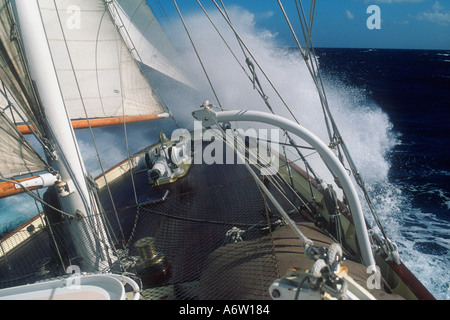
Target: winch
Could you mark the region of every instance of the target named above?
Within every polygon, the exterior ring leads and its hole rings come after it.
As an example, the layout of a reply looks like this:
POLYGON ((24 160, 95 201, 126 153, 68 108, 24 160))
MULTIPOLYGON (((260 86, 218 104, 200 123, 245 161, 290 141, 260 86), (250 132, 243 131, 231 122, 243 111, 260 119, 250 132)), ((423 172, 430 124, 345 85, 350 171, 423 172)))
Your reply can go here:
POLYGON ((139 258, 136 263, 136 270, 138 275, 141 279, 145 287, 163 281, 170 271, 171 265, 170 261, 166 258, 164 254, 157 251, 155 244, 155 238, 151 237, 148 237, 141 239, 135 243, 135 248, 138 250, 139 258))
POLYGON ((145 153, 143 157, 137 157, 136 162, 138 171, 143 171, 147 170, 148 178, 148 183, 152 185, 159 185, 173 182, 187 173, 191 159, 190 154, 190 149, 188 149, 188 144, 187 137, 183 136, 179 137, 179 140, 175 142, 168 140, 162 132, 160 138, 161 143, 146 153, 145 153))
POLYGON ((310 270, 299 270, 295 268, 290 268, 284 277, 273 282, 269 289, 269 292, 273 300, 375 300, 374 296, 357 283, 349 276, 347 268, 341 264, 342 260, 342 250, 339 244, 334 243, 329 248, 312 246, 307 249, 307 255, 315 260, 314 264, 310 270))

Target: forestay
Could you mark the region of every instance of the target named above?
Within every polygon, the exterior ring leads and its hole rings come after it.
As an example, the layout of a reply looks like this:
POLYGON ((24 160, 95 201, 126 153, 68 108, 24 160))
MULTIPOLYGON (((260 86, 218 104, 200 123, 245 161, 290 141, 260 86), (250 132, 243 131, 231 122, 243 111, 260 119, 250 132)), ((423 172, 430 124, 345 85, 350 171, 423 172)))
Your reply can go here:
POLYGON ((116 25, 108 8, 109 4, 101 0, 38 0, 39 5, 45 30, 65 105, 71 119, 114 117, 155 114, 163 112, 162 108, 146 79, 140 71, 138 66, 125 42, 116 29, 122 25, 116 25))

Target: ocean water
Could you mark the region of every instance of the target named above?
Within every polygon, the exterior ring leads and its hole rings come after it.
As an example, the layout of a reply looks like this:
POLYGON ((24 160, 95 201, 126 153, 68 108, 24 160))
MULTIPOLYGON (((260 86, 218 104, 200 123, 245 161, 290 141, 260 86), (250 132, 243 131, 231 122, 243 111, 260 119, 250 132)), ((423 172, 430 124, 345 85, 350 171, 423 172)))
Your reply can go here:
MULTIPOLYGON (((450 51, 339 49, 317 49, 322 72, 329 83, 339 79, 341 87, 352 88, 356 94, 365 96, 363 105, 382 110, 392 124, 390 141, 394 142, 384 156, 389 166, 387 180, 368 179, 368 185, 388 234, 398 245, 401 259, 438 299, 450 299, 450 196, 450 51)), ((359 112, 362 119, 368 111, 362 107, 359 112)), ((372 132, 376 137, 385 129, 380 128, 379 132, 372 132)), ((373 170, 377 170, 378 165, 374 164, 373 170)))

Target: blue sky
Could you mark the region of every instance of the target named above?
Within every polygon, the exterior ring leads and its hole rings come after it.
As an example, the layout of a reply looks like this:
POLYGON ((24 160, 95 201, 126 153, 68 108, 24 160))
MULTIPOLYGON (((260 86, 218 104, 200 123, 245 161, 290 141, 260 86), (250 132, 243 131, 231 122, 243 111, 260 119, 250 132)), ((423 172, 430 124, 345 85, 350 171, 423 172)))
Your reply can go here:
MULTIPOLYGON (((347 47, 370 48, 423 49, 443 49, 450 50, 450 0, 445 0, 317 0, 313 32, 313 42, 316 47, 347 47), (366 12, 370 4, 380 7, 381 29, 368 29, 366 21, 372 16, 366 12)), ((277 1, 273 0, 223 0, 226 6, 238 5, 254 14, 256 23, 261 26, 278 33, 279 38, 287 43, 293 44, 290 32, 286 25, 277 1)), ((170 18, 176 15, 172 0, 150 0, 158 17, 161 7, 170 18)), ((285 0, 281 2, 292 21, 296 20, 296 13, 295 0, 285 0)), ((196 0, 177 0, 178 4, 185 15, 197 5, 196 0)), ((303 4, 309 10, 310 0, 304 0, 303 4)), ((207 0, 201 0, 202 4, 209 5, 211 1, 207 0)))

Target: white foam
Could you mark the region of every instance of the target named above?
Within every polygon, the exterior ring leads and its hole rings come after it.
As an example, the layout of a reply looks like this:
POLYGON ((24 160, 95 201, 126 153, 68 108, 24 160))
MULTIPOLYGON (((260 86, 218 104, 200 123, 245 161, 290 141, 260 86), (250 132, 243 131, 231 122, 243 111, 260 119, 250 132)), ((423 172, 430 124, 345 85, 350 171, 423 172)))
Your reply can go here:
MULTIPOLYGON (((327 79, 325 85, 330 106, 343 136, 365 181, 381 220, 388 234, 399 246, 401 258, 405 263, 438 299, 449 299, 448 283, 450 283, 448 270, 449 263, 448 254, 436 257, 436 253, 442 253, 449 249, 448 231, 445 222, 439 220, 432 214, 422 212, 411 205, 411 200, 403 191, 404 186, 390 182, 388 176, 390 165, 387 155, 399 141, 400 134, 394 131, 388 116, 380 107, 367 98, 367 94, 363 89, 351 87, 342 83, 337 79, 327 79), (431 252, 425 251, 431 248, 434 242, 436 249, 431 252)), ((256 30, 253 16, 243 10, 231 10, 231 16, 237 29, 290 106, 294 109, 301 123, 327 141, 327 137, 317 93, 304 64, 296 53, 280 49, 273 34, 266 30, 256 30)), ((202 56, 213 83, 218 90, 223 107, 227 109, 255 109, 266 110, 261 100, 252 89, 252 85, 241 71, 239 66, 229 68, 228 64, 237 65, 229 55, 227 50, 216 36, 209 26, 209 22, 198 16, 191 16, 186 19, 191 32, 195 36, 197 48, 202 56)), ((289 116, 289 114, 265 81, 261 81, 271 103, 278 114, 289 116)), ((232 34, 226 34, 235 51, 239 53, 232 34)), ((197 59, 188 50, 184 57, 191 56, 193 62, 197 59)), ((196 78, 204 79, 202 72, 196 72, 196 78)), ((446 198, 445 205, 450 206, 450 199, 446 198)), ((210 89, 204 81, 201 87, 210 89)), ((215 21, 221 21, 217 16, 213 16, 215 21)), ((260 81, 263 76, 259 73, 260 81)), ((441 196, 446 197, 442 191, 441 196)))

